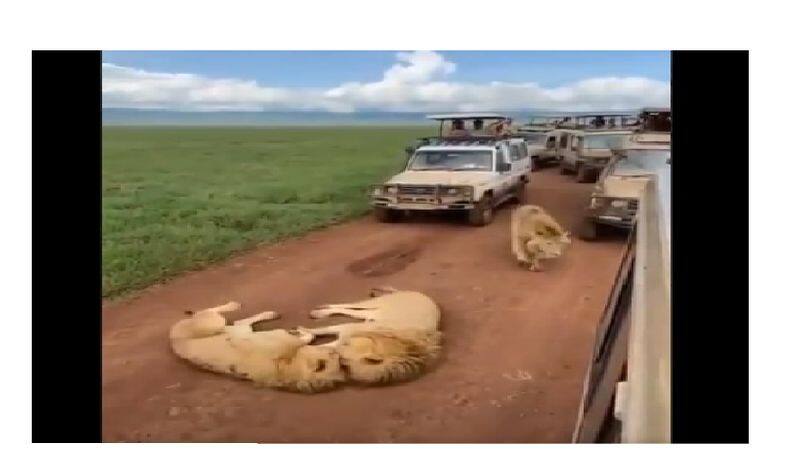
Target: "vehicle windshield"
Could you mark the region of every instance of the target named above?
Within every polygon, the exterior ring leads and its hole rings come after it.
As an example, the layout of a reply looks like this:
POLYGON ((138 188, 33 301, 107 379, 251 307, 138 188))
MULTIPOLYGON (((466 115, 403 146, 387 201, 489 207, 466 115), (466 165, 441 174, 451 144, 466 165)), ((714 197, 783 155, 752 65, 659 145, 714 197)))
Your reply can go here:
POLYGON ((622 147, 627 134, 603 134, 599 135, 586 135, 585 138, 584 148, 589 149, 614 149, 622 147))
POLYGON ((547 136, 544 134, 528 134, 530 135, 525 135, 525 139, 529 144, 540 145, 544 144, 545 141, 547 136))
POLYGON ((434 170, 457 171, 492 171, 492 151, 480 151, 438 150, 436 151, 420 151, 416 152, 409 165, 409 170, 428 171, 434 170))

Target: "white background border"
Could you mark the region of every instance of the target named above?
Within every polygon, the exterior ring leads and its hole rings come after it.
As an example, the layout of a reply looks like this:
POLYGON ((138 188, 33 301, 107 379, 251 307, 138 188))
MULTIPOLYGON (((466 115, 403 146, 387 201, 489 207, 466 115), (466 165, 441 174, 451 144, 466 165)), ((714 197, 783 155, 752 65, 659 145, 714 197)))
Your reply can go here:
MULTIPOLYGON (((0 22, 3 67, 0 71, 2 140, 2 224, 4 297, 8 318, 2 327, 4 346, 2 440, 19 443, 30 440, 30 185, 30 123, 31 49, 90 49, 123 50, 217 49, 256 50, 281 49, 481 50, 638 49, 751 49, 751 143, 755 142, 750 162, 751 378, 751 442, 766 446, 797 440, 800 314, 797 264, 800 188, 800 149, 793 131, 797 121, 791 114, 798 104, 797 12, 790 2, 690 1, 654 2, 638 1, 496 2, 399 0, 395 1, 294 1, 289 2, 141 0, 135 2, 111 1, 50 1, 6 2, 0 22)), ((716 260, 745 262, 743 240, 732 240, 730 255, 704 255, 701 248, 681 257, 704 257, 712 270, 716 260)), ((741 210, 720 211, 720 219, 700 232, 709 232, 731 220, 745 220, 747 201, 742 198, 741 210)), ((725 323, 725 297, 692 299, 715 302, 720 306, 719 323, 708 323, 710 331, 725 323)), ((52 151, 81 149, 65 135, 64 147, 52 151)), ((53 300, 95 300, 71 296, 66 285, 63 298, 53 300)), ((725 148, 697 148, 696 151, 715 151, 725 158, 725 148)), ((68 254, 51 254, 68 264, 68 254)), ((70 404, 52 404, 68 413, 70 404)), ((732 173, 725 177, 746 177, 748 173, 732 173)), ((715 130, 740 134, 743 130, 715 130)), ((698 107, 710 107, 699 98, 698 107)), ((713 198, 703 198, 704 203, 713 204, 713 198)))

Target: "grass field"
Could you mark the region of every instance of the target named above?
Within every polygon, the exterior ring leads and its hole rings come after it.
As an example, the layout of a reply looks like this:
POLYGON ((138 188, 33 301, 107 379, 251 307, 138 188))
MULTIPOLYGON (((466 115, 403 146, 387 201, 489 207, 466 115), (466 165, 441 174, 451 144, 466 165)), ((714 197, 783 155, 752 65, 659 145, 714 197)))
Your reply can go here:
POLYGON ((367 187, 400 168, 404 159, 403 149, 414 137, 431 134, 433 129, 417 127, 222 128, 200 127, 171 128, 159 127, 115 127, 103 129, 103 297, 112 298, 134 289, 141 288, 182 271, 200 267, 261 242, 270 242, 360 215, 368 211, 367 187))

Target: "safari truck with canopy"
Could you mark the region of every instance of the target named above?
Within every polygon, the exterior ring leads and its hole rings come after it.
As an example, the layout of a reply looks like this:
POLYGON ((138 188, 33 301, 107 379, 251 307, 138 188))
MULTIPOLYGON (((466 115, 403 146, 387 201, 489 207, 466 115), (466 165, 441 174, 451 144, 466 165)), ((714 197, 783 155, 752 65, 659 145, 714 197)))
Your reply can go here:
POLYGON ((561 116, 553 117, 533 117, 530 122, 519 127, 515 135, 524 138, 531 157, 532 169, 534 170, 540 165, 557 160, 558 156, 557 143, 560 136, 563 132, 556 129, 562 118, 561 116))
POLYGON ((643 108, 639 115, 641 126, 631 135, 627 145, 632 148, 649 149, 661 150, 669 149, 671 144, 671 113, 669 108, 643 108))
POLYGON ((613 149, 621 149, 632 131, 620 130, 574 130, 568 145, 560 145, 558 150, 562 174, 576 173, 577 181, 582 183, 595 182, 611 157, 613 149))
POLYGON ((671 133, 671 110, 668 108, 643 108, 639 114, 640 127, 641 131, 660 133, 671 133))
POLYGON ((557 145, 560 137, 564 132, 560 130, 540 131, 534 132, 521 128, 516 136, 522 137, 525 141, 531 160, 531 167, 533 171, 540 166, 558 160, 558 152, 557 145))
POLYGON ((406 147, 406 153, 410 156, 419 147, 446 138, 455 139, 467 137, 483 137, 487 138, 510 137, 512 133, 511 127, 512 119, 505 115, 493 113, 454 113, 452 114, 439 114, 429 115, 425 117, 438 122, 438 135, 418 138, 413 145, 406 147))
POLYGON ((479 227, 492 222, 494 208, 509 200, 524 201, 525 188, 530 179, 530 158, 524 140, 505 131, 505 126, 511 122, 507 117, 496 114, 462 114, 431 115, 427 118, 440 121, 439 135, 420 139, 416 147, 407 148, 409 157, 404 170, 381 184, 372 187, 371 201, 377 220, 385 222, 394 222, 410 211, 459 211, 466 214, 469 222, 479 227), (496 128, 484 129, 483 120, 492 120, 496 128), (470 122, 473 126, 467 129, 464 122, 470 122))

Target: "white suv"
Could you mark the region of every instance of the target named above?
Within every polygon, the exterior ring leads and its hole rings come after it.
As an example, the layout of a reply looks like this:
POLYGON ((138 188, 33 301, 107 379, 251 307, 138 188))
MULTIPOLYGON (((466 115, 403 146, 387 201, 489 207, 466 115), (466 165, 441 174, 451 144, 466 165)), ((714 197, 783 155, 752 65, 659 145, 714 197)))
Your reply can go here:
POLYGON ((494 208, 512 198, 524 202, 525 186, 530 180, 531 160, 524 140, 520 138, 494 138, 483 136, 471 136, 451 139, 446 137, 427 139, 428 143, 413 150, 404 171, 392 177, 382 184, 374 186, 371 197, 376 217, 381 221, 393 221, 399 218, 403 211, 460 210, 467 211, 469 223, 481 227, 492 221, 494 208))

